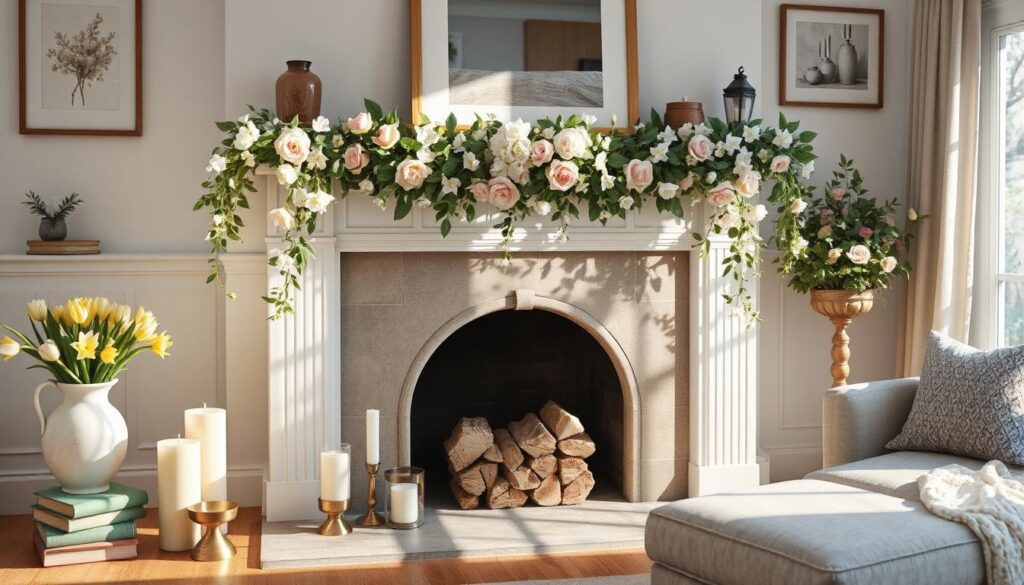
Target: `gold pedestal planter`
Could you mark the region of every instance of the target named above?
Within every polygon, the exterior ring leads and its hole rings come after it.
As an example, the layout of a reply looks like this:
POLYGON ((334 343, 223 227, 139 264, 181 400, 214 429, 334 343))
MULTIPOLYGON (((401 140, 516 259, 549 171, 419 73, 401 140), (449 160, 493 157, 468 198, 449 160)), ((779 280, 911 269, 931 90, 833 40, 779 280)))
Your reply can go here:
POLYGON ((873 306, 873 289, 861 293, 845 290, 811 290, 810 295, 811 305, 814 310, 830 319, 836 329, 832 339, 832 346, 831 355, 832 359, 831 372, 833 379, 832 388, 845 385, 850 372, 849 361, 851 353, 849 347, 849 337, 845 331, 854 317, 869 312, 873 306))
POLYGON ((192 550, 191 557, 197 561, 218 561, 232 558, 236 553, 235 547, 221 532, 220 525, 235 519, 238 511, 238 505, 229 501, 204 501, 187 508, 189 516, 192 521, 205 527, 205 531, 202 537, 192 550))

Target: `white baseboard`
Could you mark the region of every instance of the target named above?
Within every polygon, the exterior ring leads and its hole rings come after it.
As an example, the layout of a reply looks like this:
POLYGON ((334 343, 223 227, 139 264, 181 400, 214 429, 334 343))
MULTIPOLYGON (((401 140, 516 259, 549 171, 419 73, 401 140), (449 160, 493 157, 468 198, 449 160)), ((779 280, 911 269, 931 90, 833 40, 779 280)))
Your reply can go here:
POLYGON ((804 445, 777 447, 762 447, 769 457, 770 463, 770 482, 777 482, 803 478, 807 474, 822 468, 822 448, 820 444, 804 445))
POLYGON ((697 497, 716 493, 741 491, 756 488, 760 483, 760 467, 757 463, 736 465, 701 466, 689 462, 689 497, 697 497))
MULTIPOLYGON (((0 479, 0 515, 27 514, 31 512, 31 506, 36 502, 33 492, 56 485, 56 481, 50 473, 5 473, 0 479)), ((261 506, 261 501, 264 467, 262 466, 228 468, 228 498, 244 507, 261 506)), ((146 490, 150 498, 148 507, 155 507, 158 502, 156 469, 150 466, 123 470, 115 477, 115 481, 146 490)))
POLYGON ((322 519, 323 515, 318 506, 318 499, 320 495, 320 482, 316 480, 308 481, 264 481, 264 514, 268 522, 318 519, 322 519))

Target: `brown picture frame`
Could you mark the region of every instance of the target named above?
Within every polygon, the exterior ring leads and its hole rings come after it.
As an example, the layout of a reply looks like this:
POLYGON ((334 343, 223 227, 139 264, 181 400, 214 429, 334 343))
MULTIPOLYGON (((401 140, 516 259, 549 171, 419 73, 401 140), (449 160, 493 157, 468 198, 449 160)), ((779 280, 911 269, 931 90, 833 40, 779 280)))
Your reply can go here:
POLYGON ((870 109, 880 109, 884 107, 885 39, 885 9, 793 4, 781 4, 780 9, 780 19, 779 32, 780 36, 778 60, 779 66, 779 106, 870 109), (801 11, 864 15, 877 17, 877 93, 875 101, 865 102, 835 101, 798 99, 790 95, 790 84, 793 72, 789 71, 789 11, 801 11))
POLYGON ((26 18, 27 2, 36 0, 19 0, 18 7, 19 28, 18 32, 19 52, 19 133, 25 135, 66 135, 89 136, 142 136, 143 128, 143 88, 142 47, 143 43, 142 18, 142 0, 134 0, 134 82, 134 124, 132 128, 121 129, 28 127, 28 119, 26 87, 27 81, 26 48, 27 39, 26 28, 26 18))
MULTIPOLYGON (((640 118, 639 103, 639 80, 637 34, 637 0, 622 0, 624 9, 625 37, 625 45, 627 123, 623 124, 620 119, 620 130, 631 131, 640 118)), ((411 116, 414 123, 418 123, 422 112, 423 74, 423 59, 422 0, 409 0, 410 77, 411 101, 411 116)), ((599 131, 608 131, 610 128, 595 128, 599 131)))

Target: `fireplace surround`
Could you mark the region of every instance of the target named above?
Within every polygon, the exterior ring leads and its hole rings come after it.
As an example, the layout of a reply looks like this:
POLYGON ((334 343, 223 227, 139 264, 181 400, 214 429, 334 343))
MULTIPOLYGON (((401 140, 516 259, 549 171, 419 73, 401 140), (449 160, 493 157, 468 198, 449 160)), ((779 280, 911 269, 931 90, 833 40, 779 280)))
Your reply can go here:
MULTIPOLYGON (((755 452, 756 336, 721 298, 732 278, 721 276, 719 262, 728 252, 728 241, 713 241, 706 260, 692 253, 691 223, 659 217, 650 209, 606 226, 577 225, 569 242, 558 242, 553 225, 540 223, 516 233, 511 266, 502 265, 499 236, 489 228, 494 218, 485 212, 472 224, 456 227, 446 240, 437 236, 429 210, 417 210, 400 223, 363 200, 342 200, 326 217, 310 244, 318 253, 303 275, 293 315, 269 323, 269 462, 264 485, 264 511, 269 521, 317 517, 317 450, 327 440, 352 442, 355 469, 362 468, 365 409, 381 409, 381 453, 384 466, 416 463, 412 446, 417 385, 436 352, 458 331, 523 311, 548 313, 588 336, 607 358, 621 401, 621 472, 622 494, 629 502, 671 499, 757 485, 759 475, 755 452)), ((266 177, 268 205, 276 207, 285 194, 272 177, 266 177)), ((366 498, 366 486, 356 472, 352 488, 355 510, 366 498)), ((268 254, 277 246, 275 229, 267 224, 268 254)), ((512 355, 497 343, 491 356, 496 360, 512 355)), ((277 271, 268 269, 268 286, 274 286, 277 271)), ((696 206, 690 217, 704 213, 696 206)))

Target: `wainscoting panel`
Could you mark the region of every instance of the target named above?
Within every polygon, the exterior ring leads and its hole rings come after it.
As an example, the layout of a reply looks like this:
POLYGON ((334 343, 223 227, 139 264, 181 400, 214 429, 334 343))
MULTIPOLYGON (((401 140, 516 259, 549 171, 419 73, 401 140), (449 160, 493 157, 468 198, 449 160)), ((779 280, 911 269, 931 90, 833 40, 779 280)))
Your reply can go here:
MULTIPOLYGON (((0 256, 0 321, 22 330, 29 327, 24 304, 32 298, 43 298, 52 306, 75 296, 106 296, 112 300, 153 311, 175 342, 165 361, 146 353, 134 359, 112 392, 111 401, 123 413, 129 429, 129 450, 119 480, 150 490, 151 502, 156 503, 155 479, 156 441, 183 433, 183 410, 205 404, 229 408, 229 496, 244 505, 258 505, 261 500, 261 485, 266 455, 266 341, 265 310, 258 298, 265 283, 263 255, 232 255, 224 258, 229 282, 244 300, 232 302, 205 281, 208 268, 205 255, 107 255, 62 257, 0 256), (239 307, 226 305, 240 303, 246 317, 238 318, 239 307), (246 343, 227 343, 232 339, 244 339, 246 343)), ((0 388, 4 408, 0 408, 0 514, 27 513, 32 491, 53 483, 39 451, 40 426, 32 404, 32 389, 47 377, 41 369, 26 370, 31 359, 22 355, 0 366, 0 388)), ((60 401, 60 392, 51 388, 42 391, 43 412, 49 413, 60 401)))

